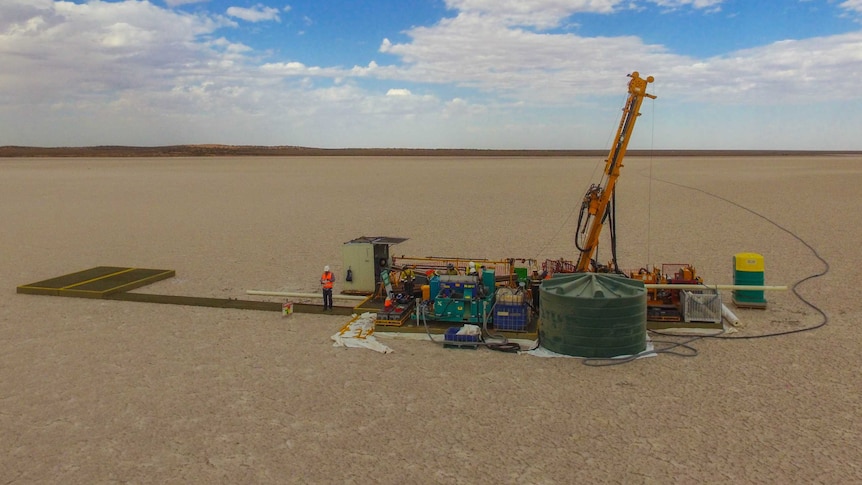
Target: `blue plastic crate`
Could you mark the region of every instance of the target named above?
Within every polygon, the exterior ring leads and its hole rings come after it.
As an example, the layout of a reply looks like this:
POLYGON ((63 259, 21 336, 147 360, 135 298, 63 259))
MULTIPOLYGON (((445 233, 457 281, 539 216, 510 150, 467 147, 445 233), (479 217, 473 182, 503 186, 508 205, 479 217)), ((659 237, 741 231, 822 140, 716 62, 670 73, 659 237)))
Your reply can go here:
POLYGON ((493 325, 496 330, 507 331, 526 331, 528 320, 528 307, 524 304, 498 304, 494 307, 493 318, 493 325))
POLYGON ((479 342, 479 335, 459 335, 456 333, 460 331, 461 327, 449 327, 446 332, 444 336, 444 340, 448 341, 459 342, 479 342))
POLYGON ((478 335, 458 335, 457 332, 460 331, 461 327, 449 327, 444 335, 444 342, 458 342, 459 344, 444 345, 444 347, 451 348, 467 348, 474 349, 478 347, 479 337, 478 335), (461 343, 476 343, 476 345, 466 345, 461 343))

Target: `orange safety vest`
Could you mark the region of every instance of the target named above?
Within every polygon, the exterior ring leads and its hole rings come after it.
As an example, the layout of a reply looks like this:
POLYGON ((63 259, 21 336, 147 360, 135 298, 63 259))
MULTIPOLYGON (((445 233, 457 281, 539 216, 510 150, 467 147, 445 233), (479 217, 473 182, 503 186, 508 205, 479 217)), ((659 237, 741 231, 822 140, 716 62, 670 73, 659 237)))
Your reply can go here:
POLYGON ((321 281, 324 289, 332 289, 333 287, 333 280, 334 280, 332 272, 325 272, 322 274, 321 281))

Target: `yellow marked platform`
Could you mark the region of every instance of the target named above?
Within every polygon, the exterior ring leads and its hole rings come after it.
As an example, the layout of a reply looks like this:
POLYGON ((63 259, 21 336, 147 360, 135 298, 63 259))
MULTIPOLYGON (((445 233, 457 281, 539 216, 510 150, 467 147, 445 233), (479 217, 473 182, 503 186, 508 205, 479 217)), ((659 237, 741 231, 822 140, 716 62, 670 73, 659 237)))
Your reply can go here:
POLYGON ((149 284, 175 276, 175 270, 168 270, 103 266, 97 267, 26 285, 22 285, 17 288, 18 293, 91 298, 104 298, 117 293, 129 291, 149 284))
MULTIPOLYGON (((235 299, 137 293, 129 293, 134 289, 175 276, 175 270, 151 269, 128 267, 100 266, 85 270, 17 287, 17 293, 27 294, 116 300, 140 302, 223 308, 244 309, 282 312, 282 303, 235 299)), ((294 303, 294 311, 300 313, 324 313, 321 305, 294 303)), ((341 315, 352 315, 353 307, 335 307, 326 314, 341 315)))

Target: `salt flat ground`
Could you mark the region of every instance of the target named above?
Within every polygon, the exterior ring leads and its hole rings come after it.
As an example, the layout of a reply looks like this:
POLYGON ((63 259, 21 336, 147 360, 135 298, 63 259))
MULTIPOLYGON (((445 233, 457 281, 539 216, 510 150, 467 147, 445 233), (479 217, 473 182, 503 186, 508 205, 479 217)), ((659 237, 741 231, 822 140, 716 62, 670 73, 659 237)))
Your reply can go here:
MULTIPOLYGON (((231 310, 15 294, 16 286, 100 265, 176 269, 177 276, 137 291, 244 299, 246 290, 316 291, 321 268, 328 263, 342 279, 341 245, 358 235, 409 237, 391 250, 394 255, 487 257, 574 258, 573 231, 581 198, 604 164, 594 158, 290 158, 0 159, 0 255, 0 483, 593 483, 845 483, 862 481, 860 366, 862 304, 857 292, 862 231, 862 160, 857 156, 628 158, 617 188, 619 259, 624 267, 687 261, 710 283, 731 283, 733 254, 754 251, 765 256, 767 284, 789 285, 826 269, 799 237, 830 263, 829 273, 799 285, 798 292, 828 314, 828 324, 818 330, 780 337, 745 340, 704 339, 693 343, 699 354, 690 358, 662 355, 612 367, 590 368, 577 359, 549 359, 489 351, 443 349, 428 341, 385 339, 394 354, 331 347, 330 337, 343 325, 344 317, 231 310)), ((737 310, 745 325, 736 337, 817 326, 822 316, 787 292, 768 293, 769 310, 737 310)))

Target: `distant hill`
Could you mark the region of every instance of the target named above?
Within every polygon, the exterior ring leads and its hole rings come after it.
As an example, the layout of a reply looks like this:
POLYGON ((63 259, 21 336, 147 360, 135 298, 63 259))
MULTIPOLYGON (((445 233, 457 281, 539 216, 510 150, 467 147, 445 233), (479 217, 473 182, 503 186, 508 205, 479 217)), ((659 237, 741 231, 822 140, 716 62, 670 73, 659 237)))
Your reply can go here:
MULTIPOLYGON (((120 146, 64 147, 44 147, 4 146, 0 147, 0 157, 82 157, 87 158, 110 157, 205 157, 238 156, 402 156, 525 157, 596 156, 608 155, 606 150, 512 150, 446 149, 372 148, 343 148, 333 149, 291 146, 258 146, 204 144, 200 145, 180 145, 149 147, 120 146)), ((627 155, 635 156, 765 156, 862 154, 858 151, 805 151, 783 150, 628 150, 627 155)))

